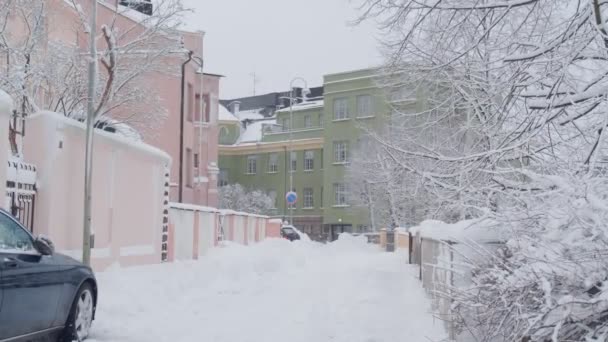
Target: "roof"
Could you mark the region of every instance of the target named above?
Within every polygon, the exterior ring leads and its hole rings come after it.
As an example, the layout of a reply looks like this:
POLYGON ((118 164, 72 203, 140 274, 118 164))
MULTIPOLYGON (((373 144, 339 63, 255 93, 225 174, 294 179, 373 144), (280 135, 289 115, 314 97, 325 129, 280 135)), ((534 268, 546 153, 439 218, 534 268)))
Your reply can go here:
POLYGON ((294 111, 292 112, 307 110, 316 108, 320 108, 324 106, 324 100, 317 100, 313 101, 309 101, 296 104, 290 109, 290 107, 287 107, 277 111, 278 112, 287 112, 294 111))
POLYGON ((263 129, 265 125, 271 125, 276 124, 276 119, 272 119, 262 120, 254 122, 248 125, 241 134, 237 142, 237 144, 245 143, 250 142, 258 142, 262 140, 263 134, 263 129))
POLYGON ((259 108, 255 109, 240 111, 235 114, 238 119, 242 121, 245 120, 258 120, 263 119, 266 117, 264 115, 260 113, 263 109, 264 108, 259 108))
POLYGON ((227 108, 220 104, 219 107, 218 121, 226 121, 237 122, 240 120, 232 114, 227 108))

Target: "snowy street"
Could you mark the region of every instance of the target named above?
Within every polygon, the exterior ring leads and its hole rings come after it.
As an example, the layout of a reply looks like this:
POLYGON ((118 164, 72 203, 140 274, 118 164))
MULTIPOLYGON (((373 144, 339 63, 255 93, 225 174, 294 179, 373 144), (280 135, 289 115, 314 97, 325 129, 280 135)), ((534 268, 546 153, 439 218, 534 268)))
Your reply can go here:
POLYGON ((403 255, 381 252, 378 246, 366 244, 363 239, 344 237, 337 242, 326 245, 310 242, 291 243, 285 240, 270 240, 248 247, 231 244, 215 251, 198 261, 123 269, 117 268, 98 274, 100 301, 90 341, 134 342, 155 341, 187 342, 202 341, 227 342, 358 342, 437 341, 443 337, 442 324, 430 314, 430 303, 416 277, 416 272, 404 263, 403 255))

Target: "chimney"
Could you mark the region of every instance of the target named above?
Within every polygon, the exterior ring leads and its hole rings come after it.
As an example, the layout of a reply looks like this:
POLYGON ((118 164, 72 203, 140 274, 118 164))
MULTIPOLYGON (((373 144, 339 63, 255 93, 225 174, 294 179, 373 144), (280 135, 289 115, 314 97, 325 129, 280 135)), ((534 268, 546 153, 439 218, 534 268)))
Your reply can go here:
POLYGON ((231 110, 232 114, 236 115, 239 111, 240 113, 240 101, 233 101, 231 104, 231 110))
POLYGON ((120 0, 120 5, 128 7, 146 15, 151 16, 153 13, 153 5, 150 0, 120 0))

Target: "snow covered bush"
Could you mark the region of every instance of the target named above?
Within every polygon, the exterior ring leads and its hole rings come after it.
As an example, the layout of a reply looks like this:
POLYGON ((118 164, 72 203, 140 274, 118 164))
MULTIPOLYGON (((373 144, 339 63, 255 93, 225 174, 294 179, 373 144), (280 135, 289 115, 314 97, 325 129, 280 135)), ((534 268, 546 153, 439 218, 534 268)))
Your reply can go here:
POLYGON ((476 259, 486 261, 471 263, 473 278, 471 287, 452 289, 453 307, 459 331, 474 336, 476 341, 490 342, 515 341, 607 341, 608 332, 608 178, 587 175, 553 176, 542 176, 529 173, 531 190, 514 197, 513 205, 502 217, 501 228, 512 236, 498 254, 478 252, 485 257, 476 259))
POLYGON ((249 191, 239 184, 233 184, 220 187, 219 192, 219 205, 220 209, 229 209, 237 211, 255 214, 269 214, 272 209, 274 209, 274 199, 273 199, 261 190, 255 190, 249 191))

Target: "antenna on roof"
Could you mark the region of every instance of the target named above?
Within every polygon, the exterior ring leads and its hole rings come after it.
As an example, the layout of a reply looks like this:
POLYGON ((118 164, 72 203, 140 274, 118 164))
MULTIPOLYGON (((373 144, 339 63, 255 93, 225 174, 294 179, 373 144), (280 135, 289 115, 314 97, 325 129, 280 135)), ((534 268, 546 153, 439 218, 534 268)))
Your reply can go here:
POLYGON ((256 94, 256 87, 260 80, 255 72, 251 73, 250 74, 251 78, 252 76, 253 82, 253 96, 257 95, 256 94))

